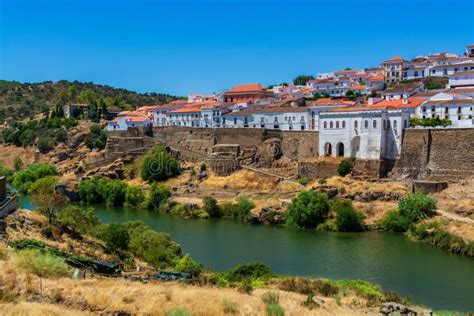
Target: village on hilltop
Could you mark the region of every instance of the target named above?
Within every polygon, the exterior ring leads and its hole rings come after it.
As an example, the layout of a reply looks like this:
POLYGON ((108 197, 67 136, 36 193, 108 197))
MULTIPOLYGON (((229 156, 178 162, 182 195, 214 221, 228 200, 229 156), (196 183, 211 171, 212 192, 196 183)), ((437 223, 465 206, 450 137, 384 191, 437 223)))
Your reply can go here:
MULTIPOLYGON (((314 80, 307 80, 306 85, 290 85, 286 84, 265 88, 259 84, 242 84, 220 94, 209 95, 201 94, 190 94, 187 100, 178 100, 165 105, 142 106, 133 111, 122 111, 111 117, 107 127, 108 132, 125 131, 132 127, 143 126, 147 128, 169 126, 203 127, 210 128, 254 128, 277 129, 288 131, 319 131, 319 156, 352 157, 362 159, 396 159, 400 153, 402 131, 407 128, 437 127, 470 128, 474 126, 473 112, 474 100, 474 45, 468 45, 464 56, 452 53, 440 53, 417 57, 410 61, 398 56, 382 62, 379 68, 349 69, 319 74, 314 80)), ((66 116, 70 112, 73 105, 66 105, 66 116)))

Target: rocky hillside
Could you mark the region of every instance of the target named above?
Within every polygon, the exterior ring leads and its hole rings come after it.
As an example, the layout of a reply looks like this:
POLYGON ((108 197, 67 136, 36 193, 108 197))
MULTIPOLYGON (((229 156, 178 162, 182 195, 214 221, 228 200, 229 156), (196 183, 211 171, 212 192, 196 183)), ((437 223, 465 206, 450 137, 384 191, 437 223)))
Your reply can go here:
POLYGON ((104 100, 107 106, 115 105, 122 108, 135 107, 144 105, 166 103, 177 99, 177 97, 161 93, 139 93, 124 89, 114 88, 109 86, 96 84, 90 82, 66 81, 64 80, 56 82, 49 81, 37 83, 22 83, 14 81, 10 81, 0 80, 0 122, 5 119, 9 118, 18 120, 32 117, 43 112, 47 112, 55 107, 56 105, 68 102, 83 102, 82 98, 86 95, 85 91, 93 91, 95 97, 104 100))

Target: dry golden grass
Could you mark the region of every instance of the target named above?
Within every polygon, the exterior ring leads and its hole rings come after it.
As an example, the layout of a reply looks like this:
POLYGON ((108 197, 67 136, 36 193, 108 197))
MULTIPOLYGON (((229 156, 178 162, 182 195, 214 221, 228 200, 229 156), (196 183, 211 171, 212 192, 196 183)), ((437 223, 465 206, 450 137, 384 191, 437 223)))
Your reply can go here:
POLYGON ((469 211, 474 212, 474 179, 467 179, 457 183, 450 183, 447 189, 440 192, 434 194, 434 196, 438 201, 438 207, 445 211, 451 211, 458 210, 469 211))
MULTIPOLYGON (((69 278, 62 278, 54 280, 42 279, 42 295, 39 291, 39 278, 17 270, 14 265, 13 257, 10 252, 10 257, 6 260, 0 260, 0 283, 3 289, 13 293, 16 303, 8 302, 0 302, 0 315, 90 315, 89 311, 102 314, 111 314, 122 312, 138 315, 165 315, 169 311, 178 307, 188 309, 194 316, 215 315, 224 315, 223 306, 223 300, 235 303, 238 310, 238 315, 265 315, 265 307, 261 297, 269 288, 258 288, 250 295, 244 294, 233 288, 221 288, 206 286, 196 286, 173 282, 153 282, 146 284, 111 278, 78 280, 69 278)), ((306 296, 291 292, 279 291, 280 304, 285 309, 286 315, 319 315, 377 315, 376 310, 349 306, 354 304, 353 300, 349 301, 345 299, 339 305, 333 298, 324 298, 324 306, 315 310, 310 310, 303 306, 306 296)))
POLYGON ((0 163, 6 166, 7 168, 12 169, 14 168, 14 161, 16 157, 20 157, 24 165, 28 165, 34 163, 34 157, 35 147, 25 147, 27 148, 13 146, 9 145, 0 145, 0 163))
POLYGON ((205 186, 216 189, 244 190, 251 190, 264 192, 268 192, 276 190, 278 188, 279 182, 278 178, 274 177, 270 177, 258 174, 254 172, 247 170, 240 170, 230 175, 222 177, 211 174, 208 178, 202 182, 202 185, 205 186))

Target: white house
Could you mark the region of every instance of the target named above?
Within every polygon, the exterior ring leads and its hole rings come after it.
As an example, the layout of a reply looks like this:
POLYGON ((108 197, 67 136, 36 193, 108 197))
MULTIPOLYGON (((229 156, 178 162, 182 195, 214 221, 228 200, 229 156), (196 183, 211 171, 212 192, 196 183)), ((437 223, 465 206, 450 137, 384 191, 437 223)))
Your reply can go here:
POLYGON ((320 113, 319 152, 320 156, 351 157, 362 159, 397 159, 400 153, 402 130, 408 126, 409 114, 405 109, 370 107, 352 107, 342 108, 320 113))
POLYGON ((120 116, 113 120, 108 122, 107 131, 127 131, 129 127, 151 127, 152 123, 150 119, 146 116, 140 115, 130 115, 120 116))
POLYGON ((422 104, 416 111, 416 118, 432 118, 449 119, 452 123, 452 127, 459 128, 470 128, 474 127, 474 122, 473 118, 474 114, 473 110, 474 106, 474 99, 463 95, 459 95, 448 93, 440 93, 430 98, 428 102, 422 104))
POLYGON ((453 88, 457 87, 468 86, 474 86, 474 70, 468 70, 470 71, 465 71, 457 72, 449 76, 449 87, 453 88))
POLYGON ((411 83, 409 84, 405 84, 393 85, 388 87, 383 91, 381 92, 381 96, 387 100, 394 100, 399 99, 408 98, 419 92, 423 91, 423 84, 421 83, 411 83))
POLYGON ((211 104, 201 107, 201 117, 202 119, 201 126, 206 127, 222 127, 222 118, 224 114, 230 112, 230 110, 224 107, 222 103, 214 103, 216 104, 211 104))
POLYGON ((172 126, 174 125, 179 126, 200 127, 202 124, 201 109, 198 107, 185 107, 170 111, 165 114, 166 116, 167 126, 172 126))
POLYGON ((433 66, 430 70, 430 76, 433 77, 447 77, 452 75, 458 72, 464 72, 472 70, 474 70, 474 62, 473 62, 469 60, 469 61, 450 64, 433 66))

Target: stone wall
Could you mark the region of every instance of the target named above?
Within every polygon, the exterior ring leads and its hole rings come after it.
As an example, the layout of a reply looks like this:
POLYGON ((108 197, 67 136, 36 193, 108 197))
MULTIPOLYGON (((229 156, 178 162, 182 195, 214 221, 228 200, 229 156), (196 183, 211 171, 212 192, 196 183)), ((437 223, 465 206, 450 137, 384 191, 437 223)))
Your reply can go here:
POLYGON ((433 178, 450 179, 469 177, 474 176, 474 134, 474 129, 459 129, 441 128, 439 129, 407 129, 403 135, 401 155, 399 160, 395 163, 394 175, 400 177, 407 177, 417 179, 433 178))
POLYGON ((301 160, 307 158, 315 157, 319 156, 319 132, 313 131, 282 131, 281 143, 283 155, 287 157, 294 160, 301 160))
POLYGON ((340 161, 318 161, 316 162, 300 162, 299 165, 298 175, 302 177, 306 177, 310 179, 324 178, 328 178, 337 175, 337 169, 339 165, 340 161))

